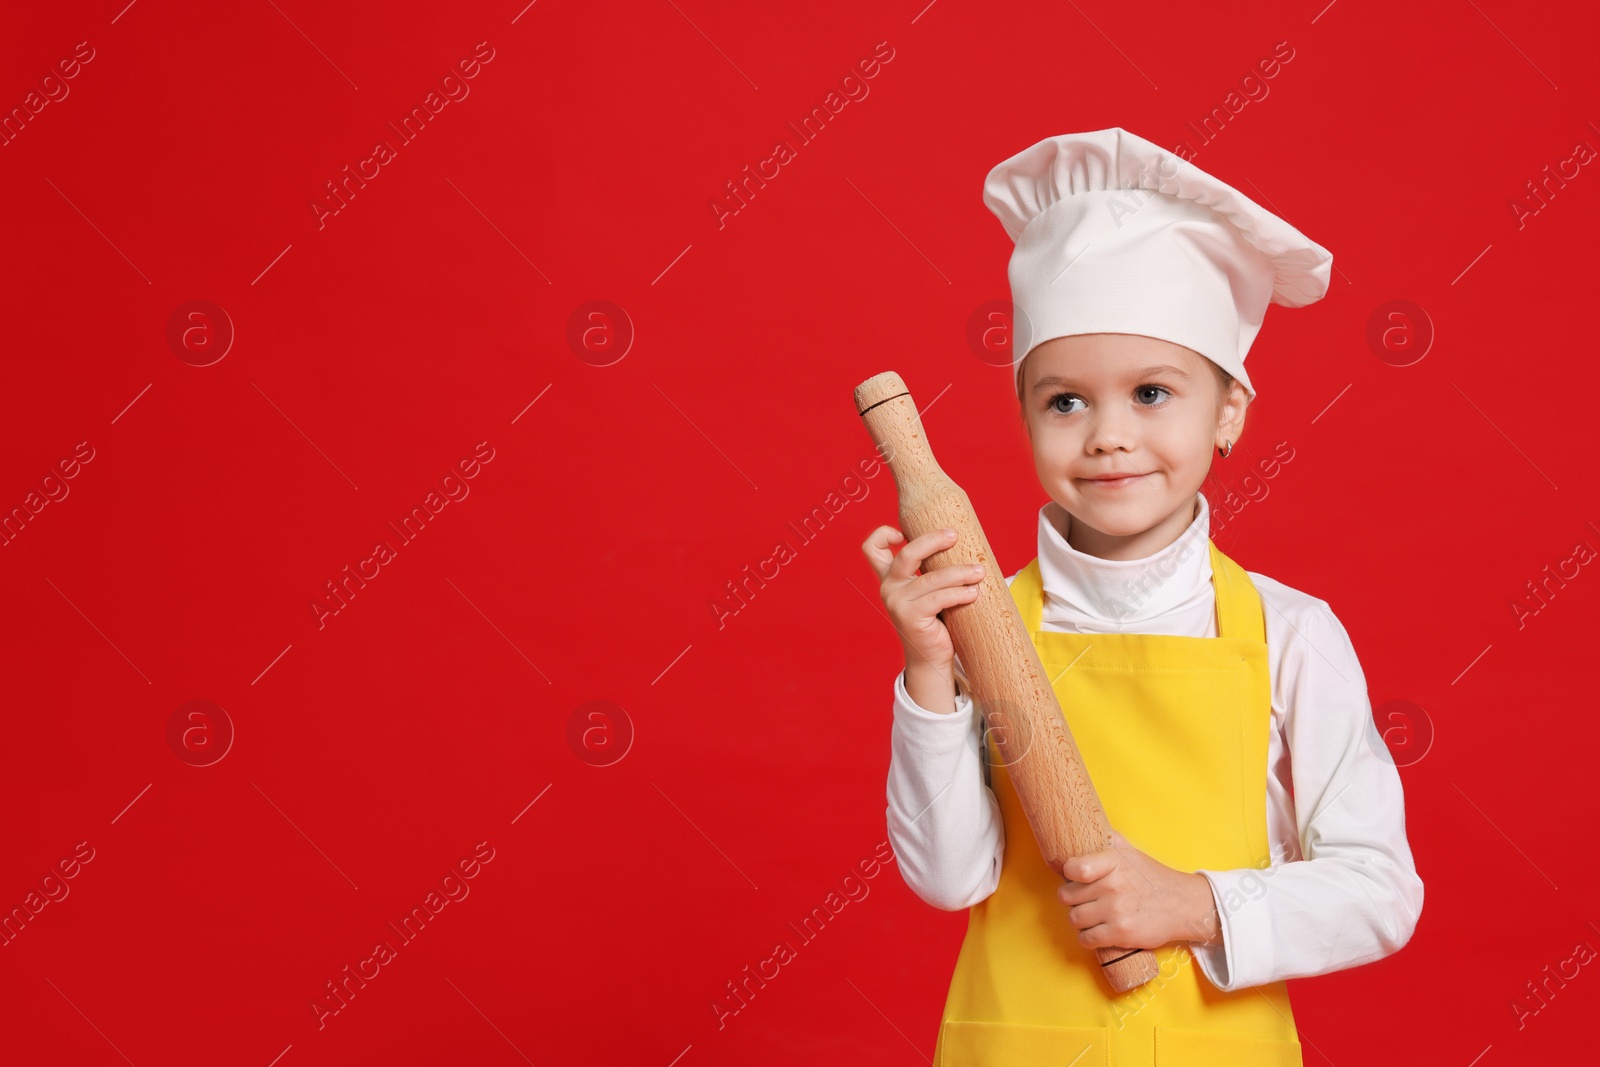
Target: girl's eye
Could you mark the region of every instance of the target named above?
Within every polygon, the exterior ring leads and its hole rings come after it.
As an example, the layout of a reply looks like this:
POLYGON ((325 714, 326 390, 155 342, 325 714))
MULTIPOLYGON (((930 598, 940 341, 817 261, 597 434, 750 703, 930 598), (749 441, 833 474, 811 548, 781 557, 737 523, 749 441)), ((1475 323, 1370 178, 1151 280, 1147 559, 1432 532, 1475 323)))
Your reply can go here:
MULTIPOLYGON (((1147 403, 1141 402, 1141 406, 1152 408, 1161 407, 1169 401, 1171 396, 1171 391, 1159 385, 1147 384, 1136 387, 1135 396, 1147 395, 1152 391, 1157 394, 1164 394, 1163 398, 1147 403)), ((1072 414, 1072 410, 1064 410, 1060 405, 1061 401, 1076 401, 1082 403, 1081 398, 1074 394, 1063 392, 1052 396, 1047 407, 1056 413, 1064 415, 1072 414)))
POLYGON ((1071 412, 1062 410, 1058 405, 1061 400, 1081 400, 1073 394, 1063 392, 1055 395, 1051 398, 1048 406, 1050 410, 1060 414, 1070 414, 1071 412))

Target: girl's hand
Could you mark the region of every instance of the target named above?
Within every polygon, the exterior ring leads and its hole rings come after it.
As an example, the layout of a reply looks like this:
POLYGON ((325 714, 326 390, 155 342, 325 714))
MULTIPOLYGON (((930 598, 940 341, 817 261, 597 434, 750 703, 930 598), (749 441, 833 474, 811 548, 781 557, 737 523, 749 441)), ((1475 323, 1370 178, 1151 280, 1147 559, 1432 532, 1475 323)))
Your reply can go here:
POLYGON ((1158 948, 1174 940, 1210 944, 1220 940, 1220 924, 1209 882, 1202 874, 1182 872, 1166 866, 1128 843, 1121 834, 1113 830, 1111 848, 1066 860, 1058 872, 1068 880, 1058 891, 1059 900, 1068 907, 1068 921, 1079 930, 1078 941, 1086 947, 1158 948))
POLYGON ((908 664, 927 664, 929 668, 953 678, 954 649, 948 632, 938 613, 945 608, 975 601, 984 574, 983 567, 947 566, 925 574, 913 575, 929 555, 951 548, 956 542, 955 531, 935 530, 911 540, 895 555, 890 546, 905 536, 892 526, 881 526, 871 533, 861 547, 880 582, 880 597, 905 649, 908 664))

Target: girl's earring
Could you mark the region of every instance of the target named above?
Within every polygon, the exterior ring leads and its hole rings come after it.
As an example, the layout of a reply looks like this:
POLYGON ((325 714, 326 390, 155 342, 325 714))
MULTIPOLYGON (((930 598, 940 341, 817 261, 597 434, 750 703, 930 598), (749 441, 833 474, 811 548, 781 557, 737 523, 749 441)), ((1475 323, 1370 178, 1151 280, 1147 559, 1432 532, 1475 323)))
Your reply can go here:
POLYGON ((1231 452, 1231 442, 1225 442, 1223 446, 1218 450, 1223 458, 1227 458, 1231 452))

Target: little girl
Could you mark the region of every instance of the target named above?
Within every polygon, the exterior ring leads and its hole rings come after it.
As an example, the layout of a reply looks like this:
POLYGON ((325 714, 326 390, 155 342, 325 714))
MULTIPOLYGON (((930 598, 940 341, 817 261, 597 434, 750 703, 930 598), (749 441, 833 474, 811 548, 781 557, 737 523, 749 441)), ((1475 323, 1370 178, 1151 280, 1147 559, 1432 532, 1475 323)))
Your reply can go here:
POLYGON ((1039 480, 1050 500, 1038 513, 1038 556, 1007 580, 1113 828, 1111 848, 1046 866, 938 614, 977 599, 982 568, 917 571, 928 555, 954 545, 954 531, 933 531, 907 542, 896 528, 881 526, 862 544, 905 650, 905 670, 896 678, 886 820, 901 874, 920 897, 939 909, 971 909, 936 1043, 935 1067, 1301 1065, 1303 1056, 1284 981, 1374 962, 1406 945, 1419 918, 1424 895, 1405 834, 1402 782, 1372 719, 1363 672, 1347 633, 1326 602, 1234 563, 1211 543, 1205 482, 1214 446, 1225 460, 1239 441, 1254 391, 1242 365, 1269 303, 1303 307, 1325 294, 1332 255, 1227 185, 1121 128, 1050 138, 1003 162, 986 177, 984 198, 1016 243, 1010 264, 1015 385, 1039 480), (1154 949, 1158 977, 1121 995, 1111 993, 1093 948, 1154 949))

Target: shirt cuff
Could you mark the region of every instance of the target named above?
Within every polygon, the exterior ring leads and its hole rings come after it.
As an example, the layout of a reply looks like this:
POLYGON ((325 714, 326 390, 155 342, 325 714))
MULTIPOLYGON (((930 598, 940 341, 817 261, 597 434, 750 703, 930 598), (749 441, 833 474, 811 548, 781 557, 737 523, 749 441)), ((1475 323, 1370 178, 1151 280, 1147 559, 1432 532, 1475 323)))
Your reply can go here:
POLYGON ((911 698, 905 685, 905 674, 903 670, 897 674, 894 685, 894 712, 896 717, 921 722, 959 724, 948 727, 964 734, 970 725, 973 708, 971 696, 965 692, 958 692, 955 697, 955 710, 951 713, 938 713, 922 707, 911 698))
POLYGON ((1262 984, 1270 977, 1274 963, 1271 952, 1273 933, 1271 915, 1264 901, 1267 887, 1262 877, 1272 871, 1246 867, 1227 870, 1200 870, 1211 885, 1218 915, 1222 939, 1220 945, 1193 945, 1195 955, 1204 973, 1220 991, 1229 991, 1262 984))
POLYGON ((1228 934, 1226 916, 1217 884, 1216 872, 1198 871, 1207 878, 1218 917, 1219 941, 1208 944, 1190 942, 1191 952, 1208 980, 1220 990, 1226 991, 1230 989, 1230 980, 1233 968, 1228 954, 1234 939, 1228 934))

